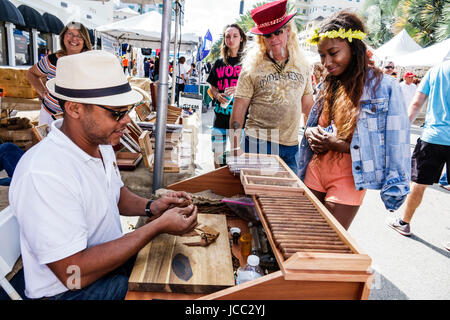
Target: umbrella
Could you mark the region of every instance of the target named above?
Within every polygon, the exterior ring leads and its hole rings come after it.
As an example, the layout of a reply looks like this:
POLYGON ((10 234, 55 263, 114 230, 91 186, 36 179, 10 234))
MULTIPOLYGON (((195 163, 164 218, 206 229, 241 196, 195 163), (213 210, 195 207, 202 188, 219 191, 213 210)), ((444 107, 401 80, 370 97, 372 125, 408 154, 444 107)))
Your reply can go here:
POLYGON ((20 5, 17 9, 21 12, 25 22, 25 26, 27 27, 36 29, 43 32, 49 32, 47 25, 42 16, 38 11, 26 5, 20 5))
POLYGON ((60 34, 64 27, 64 25, 61 20, 57 17, 53 15, 46 12, 42 16, 47 25, 49 32, 53 33, 54 34, 60 34))
POLYGON ((4 21, 14 23, 12 24, 18 25, 25 26, 25 22, 23 17, 21 13, 10 1, 6 0, 0 0, 0 21, 4 21))

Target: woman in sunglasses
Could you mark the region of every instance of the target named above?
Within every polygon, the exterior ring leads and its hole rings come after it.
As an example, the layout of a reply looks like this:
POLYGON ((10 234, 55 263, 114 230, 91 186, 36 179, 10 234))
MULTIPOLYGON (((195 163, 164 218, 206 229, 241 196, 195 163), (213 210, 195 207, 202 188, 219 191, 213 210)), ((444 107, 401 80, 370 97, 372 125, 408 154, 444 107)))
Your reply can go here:
POLYGON ((54 96, 50 95, 45 85, 46 81, 54 78, 56 74, 56 67, 58 59, 64 56, 81 53, 85 51, 92 50, 89 34, 87 29, 83 24, 72 21, 64 27, 59 36, 60 45, 61 49, 54 53, 46 56, 30 68, 27 72, 27 79, 37 92, 42 101, 39 119, 39 125, 44 124, 51 124, 55 119, 54 115, 63 112, 58 101, 54 96))
POLYGON ((365 36, 363 23, 354 13, 341 11, 324 22, 320 28, 316 29, 308 42, 313 45, 317 45, 321 61, 328 73, 322 85, 315 104, 310 112, 304 137, 300 147, 299 176, 317 197, 329 210, 346 230, 349 227, 363 200, 367 189, 381 190, 381 198, 388 210, 397 210, 404 201, 409 192, 411 160, 410 151, 409 121, 400 87, 393 77, 383 75, 381 70, 370 66, 366 46, 362 40, 365 36))
POLYGON ((287 14, 286 9, 287 0, 281 0, 268 3, 252 10, 251 14, 256 26, 250 31, 256 34, 256 38, 245 54, 243 61, 243 68, 239 78, 235 96, 235 101, 230 121, 230 125, 234 132, 232 143, 233 154, 249 153, 278 154, 293 171, 297 173, 298 134, 302 109, 307 114, 313 103, 313 94, 310 71, 307 61, 300 49, 295 30, 295 25, 291 20, 295 14, 287 14), (242 144, 242 148, 239 147, 241 129, 244 125, 244 119, 248 109, 248 115, 245 125, 245 138, 242 144))

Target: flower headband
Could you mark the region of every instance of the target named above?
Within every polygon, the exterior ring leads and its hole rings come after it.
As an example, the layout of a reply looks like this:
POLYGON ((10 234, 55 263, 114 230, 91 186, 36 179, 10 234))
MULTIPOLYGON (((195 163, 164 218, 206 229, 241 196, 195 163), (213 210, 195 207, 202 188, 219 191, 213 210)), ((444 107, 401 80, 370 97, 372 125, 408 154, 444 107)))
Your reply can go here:
POLYGON ((324 38, 329 38, 331 39, 340 37, 340 38, 344 39, 348 39, 349 42, 352 42, 352 39, 357 39, 361 40, 365 38, 366 34, 360 30, 354 31, 353 32, 350 28, 347 32, 346 30, 341 28, 338 30, 333 30, 322 33, 319 34, 319 29, 318 28, 314 30, 313 34, 310 38, 306 40, 307 43, 311 45, 316 45, 324 38))

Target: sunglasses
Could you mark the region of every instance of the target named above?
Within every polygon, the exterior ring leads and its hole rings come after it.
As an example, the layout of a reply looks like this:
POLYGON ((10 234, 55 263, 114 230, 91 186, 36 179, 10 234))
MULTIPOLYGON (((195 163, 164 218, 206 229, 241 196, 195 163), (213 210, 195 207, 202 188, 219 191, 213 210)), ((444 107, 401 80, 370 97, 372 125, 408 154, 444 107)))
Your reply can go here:
POLYGON ((122 119, 131 111, 136 107, 136 104, 135 104, 131 106, 130 107, 129 105, 127 110, 120 111, 114 110, 104 106, 100 105, 93 105, 102 108, 110 112, 117 122, 118 122, 122 119))
POLYGON ((79 40, 83 40, 82 36, 80 35, 76 35, 69 31, 70 32, 65 33, 68 34, 66 35, 72 38, 75 38, 79 40))
POLYGON ((265 39, 271 38, 272 35, 279 36, 279 35, 284 33, 285 29, 286 28, 281 28, 283 29, 280 29, 270 34, 265 34, 263 35, 265 39))
POLYGON ((392 69, 395 67, 391 66, 386 66, 383 68, 388 69, 392 69))

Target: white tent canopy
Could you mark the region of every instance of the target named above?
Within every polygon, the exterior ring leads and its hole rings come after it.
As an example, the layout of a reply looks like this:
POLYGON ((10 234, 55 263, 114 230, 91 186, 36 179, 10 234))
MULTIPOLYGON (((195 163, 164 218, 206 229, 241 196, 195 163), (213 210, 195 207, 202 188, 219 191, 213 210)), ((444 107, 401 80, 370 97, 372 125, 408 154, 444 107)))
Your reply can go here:
POLYGON ((423 48, 415 42, 409 35, 405 29, 404 29, 390 40, 374 51, 375 55, 382 60, 386 60, 395 57, 413 52, 423 48))
POLYGON ((450 60, 450 38, 441 42, 417 51, 404 55, 398 56, 392 59, 395 65, 406 67, 411 66, 426 66, 430 67, 440 63, 445 60, 450 60))
MULTIPOLYGON (((161 47, 161 39, 162 15, 157 12, 153 11, 131 18, 122 20, 109 24, 97 27, 96 29, 98 33, 107 35, 116 39, 120 43, 127 43, 139 47, 157 49, 161 47)), ((194 49, 194 47, 198 45, 199 40, 199 36, 192 33, 183 33, 181 36, 181 45, 180 50, 194 49)), ((174 32, 172 27, 171 38, 171 42, 173 45, 174 37, 174 32)))

